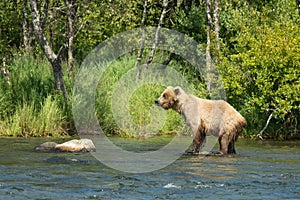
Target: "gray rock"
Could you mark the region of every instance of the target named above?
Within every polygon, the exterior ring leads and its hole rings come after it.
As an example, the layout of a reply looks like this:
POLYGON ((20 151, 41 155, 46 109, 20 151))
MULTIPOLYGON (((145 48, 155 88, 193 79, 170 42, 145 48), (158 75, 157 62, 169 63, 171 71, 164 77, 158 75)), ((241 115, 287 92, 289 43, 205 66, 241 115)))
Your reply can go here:
POLYGON ((71 140, 61 144, 57 144, 55 147, 55 149, 60 151, 75 152, 91 152, 96 151, 96 149, 92 141, 93 140, 87 139, 82 139, 76 140, 78 139, 74 139, 72 140, 71 140))

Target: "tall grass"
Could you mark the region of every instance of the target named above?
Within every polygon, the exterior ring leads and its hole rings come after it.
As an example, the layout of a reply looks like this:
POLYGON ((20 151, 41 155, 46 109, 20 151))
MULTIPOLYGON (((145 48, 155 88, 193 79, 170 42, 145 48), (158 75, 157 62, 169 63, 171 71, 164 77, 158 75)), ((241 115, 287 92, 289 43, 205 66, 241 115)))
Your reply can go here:
MULTIPOLYGON (((127 137, 142 137, 149 134, 173 134, 178 132, 182 124, 181 116, 173 111, 164 111, 156 106, 154 102, 165 88, 165 85, 161 85, 160 83, 148 79, 135 88, 135 64, 136 60, 135 56, 126 56, 117 60, 109 66, 102 77, 99 77, 99 81, 96 98, 96 113, 101 126, 104 132, 110 134, 116 134, 127 137), (130 97, 127 101, 128 95, 130 97)), ((175 69, 178 63, 174 62, 169 65, 175 69)), ((199 86, 191 82, 192 88, 196 88, 199 86)))
POLYGON ((6 129, 3 135, 19 137, 21 136, 24 137, 28 136, 35 137, 44 137, 51 136, 55 137, 62 136, 67 134, 63 127, 66 122, 61 110, 59 108, 56 100, 52 99, 49 95, 45 100, 42 105, 40 105, 41 109, 37 111, 35 108, 35 103, 33 102, 30 104, 25 104, 17 106, 15 113, 5 121, 6 123, 5 125, 6 129))
MULTIPOLYGON (((73 134, 74 126, 72 112, 71 103, 65 104, 64 100, 61 94, 56 91, 51 67, 47 60, 42 58, 36 58, 32 56, 20 56, 11 62, 8 67, 11 78, 11 85, 7 84, 4 78, 0 76, 0 136, 31 137, 58 137, 73 134)), ((135 56, 128 55, 118 59, 107 68, 104 73, 99 79, 95 100, 96 115, 99 121, 101 127, 106 134, 115 134, 128 137, 136 137, 145 136, 145 134, 166 134, 178 132, 180 125, 182 121, 181 116, 173 111, 166 112, 154 105, 154 100, 158 98, 165 86, 155 82, 155 80, 149 83, 146 82, 133 90, 130 85, 121 86, 121 90, 117 91, 116 90, 128 73, 135 73, 135 64, 136 60, 135 56), (125 100, 125 93, 129 95, 129 99, 125 100), (118 114, 121 118, 118 121, 118 114)), ((64 76, 65 82, 69 93, 69 97, 72 98, 73 81, 68 76, 64 76)), ((192 80, 192 88, 199 88, 199 81, 194 84, 192 80)), ((175 62, 169 64, 175 68, 182 65, 175 62)), ((133 78, 128 81, 134 81, 130 84, 135 85, 135 79, 133 78)), ((79 102, 80 107, 86 105, 79 102)))
POLYGON ((52 136, 56 137, 66 135, 66 128, 68 124, 67 114, 68 112, 64 108, 62 99, 55 89, 51 67, 47 60, 42 58, 35 58, 32 56, 20 56, 11 62, 8 67, 10 74, 11 84, 9 85, 1 76, 0 87, 0 98, 1 102, 0 107, 0 136, 24 136, 29 137, 48 136, 52 136))

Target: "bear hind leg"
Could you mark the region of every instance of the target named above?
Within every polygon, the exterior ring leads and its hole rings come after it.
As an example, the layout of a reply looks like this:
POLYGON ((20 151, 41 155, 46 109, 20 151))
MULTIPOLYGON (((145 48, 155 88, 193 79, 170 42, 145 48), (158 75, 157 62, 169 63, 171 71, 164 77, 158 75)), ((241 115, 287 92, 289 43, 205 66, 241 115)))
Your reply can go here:
POLYGON ((223 154, 228 154, 228 148, 229 144, 228 139, 228 135, 224 134, 220 136, 219 139, 220 153, 223 154))
POLYGON ((233 139, 230 143, 229 141, 228 148, 228 154, 236 154, 235 146, 234 145, 235 141, 233 139))

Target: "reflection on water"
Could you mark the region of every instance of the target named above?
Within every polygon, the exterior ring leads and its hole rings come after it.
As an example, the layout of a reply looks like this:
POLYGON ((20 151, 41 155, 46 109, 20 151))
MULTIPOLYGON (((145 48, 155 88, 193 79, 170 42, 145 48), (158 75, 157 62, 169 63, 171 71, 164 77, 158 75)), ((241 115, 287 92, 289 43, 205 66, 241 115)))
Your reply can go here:
MULTIPOLYGON (((0 138, 0 199, 122 199, 214 199, 218 198, 227 199, 300 199, 300 145, 300 141, 283 142, 239 140, 236 147, 238 154, 234 156, 209 156, 202 158, 195 156, 182 156, 175 162, 163 169, 145 174, 139 174, 125 173, 108 168, 95 159, 91 154, 77 153, 44 153, 32 151, 34 147, 46 141, 46 139, 9 139, 0 138)), ((126 146, 127 150, 139 148, 150 149, 164 144, 163 140, 169 140, 165 138, 149 141, 119 139, 113 138, 115 143, 126 146)))

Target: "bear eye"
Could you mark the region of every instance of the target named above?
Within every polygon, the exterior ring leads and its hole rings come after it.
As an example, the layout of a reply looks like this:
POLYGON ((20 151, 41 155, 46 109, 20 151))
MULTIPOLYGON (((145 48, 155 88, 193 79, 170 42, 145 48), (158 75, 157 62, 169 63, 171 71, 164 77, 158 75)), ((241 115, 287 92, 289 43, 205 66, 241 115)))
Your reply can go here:
POLYGON ((163 98, 167 98, 167 94, 164 93, 163 96, 163 98))

